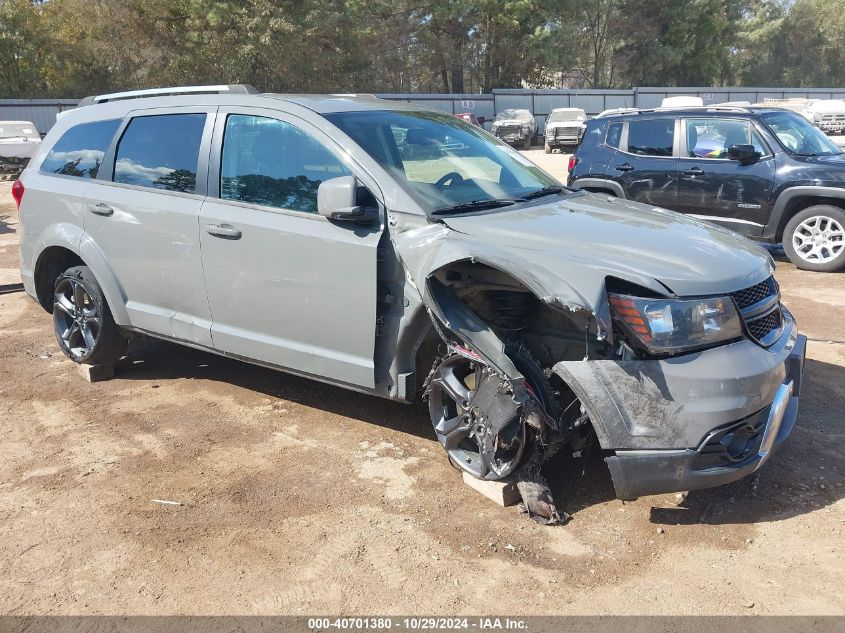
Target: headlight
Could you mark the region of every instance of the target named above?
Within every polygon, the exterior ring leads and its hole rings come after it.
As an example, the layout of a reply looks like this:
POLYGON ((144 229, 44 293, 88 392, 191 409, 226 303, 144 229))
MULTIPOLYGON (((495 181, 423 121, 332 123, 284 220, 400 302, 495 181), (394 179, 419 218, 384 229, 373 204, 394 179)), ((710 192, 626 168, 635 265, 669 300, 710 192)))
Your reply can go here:
POLYGON ((630 336, 649 352, 655 354, 676 353, 682 351, 711 346, 743 336, 741 322, 733 301, 728 297, 685 300, 650 299, 610 293, 609 299, 614 318, 630 336))

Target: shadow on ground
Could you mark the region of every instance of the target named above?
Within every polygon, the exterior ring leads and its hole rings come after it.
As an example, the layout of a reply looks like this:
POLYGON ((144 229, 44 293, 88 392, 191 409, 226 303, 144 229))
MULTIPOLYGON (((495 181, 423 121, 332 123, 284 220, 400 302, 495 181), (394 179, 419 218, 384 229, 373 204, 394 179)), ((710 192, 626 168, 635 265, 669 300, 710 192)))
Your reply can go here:
MULTIPOLYGON (((779 520, 806 513, 837 502, 845 492, 845 454, 842 447, 842 411, 845 400, 845 367, 807 359, 799 421, 792 436, 760 471, 739 481, 717 488, 690 492, 676 507, 651 507, 650 520, 657 525, 740 524, 779 520)), ((423 404, 406 405, 363 394, 154 339, 134 339, 127 360, 118 372, 120 378, 145 380, 191 378, 223 382, 309 407, 426 439, 434 439, 427 412, 423 404)), ((558 506, 570 514, 616 499, 613 484, 599 447, 596 443, 585 457, 575 457, 563 450, 543 467, 558 506)), ((666 495, 645 498, 665 506, 666 495)))

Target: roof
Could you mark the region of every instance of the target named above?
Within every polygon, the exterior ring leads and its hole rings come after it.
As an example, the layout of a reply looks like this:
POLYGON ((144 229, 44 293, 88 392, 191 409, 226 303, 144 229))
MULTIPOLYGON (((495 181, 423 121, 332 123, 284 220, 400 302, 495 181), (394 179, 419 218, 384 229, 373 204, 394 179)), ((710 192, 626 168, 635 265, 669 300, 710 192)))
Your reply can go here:
POLYGON ((720 115, 728 116, 733 115, 752 114, 756 115, 777 112, 795 112, 787 108, 771 106, 728 106, 713 105, 709 106, 679 107, 668 108, 632 109, 628 111, 603 115, 600 120, 626 119, 644 115, 657 115, 662 117, 681 116, 720 115))
POLYGON ((24 120, 0 120, 0 125, 16 124, 25 125, 29 125, 33 127, 36 127, 33 122, 24 120))

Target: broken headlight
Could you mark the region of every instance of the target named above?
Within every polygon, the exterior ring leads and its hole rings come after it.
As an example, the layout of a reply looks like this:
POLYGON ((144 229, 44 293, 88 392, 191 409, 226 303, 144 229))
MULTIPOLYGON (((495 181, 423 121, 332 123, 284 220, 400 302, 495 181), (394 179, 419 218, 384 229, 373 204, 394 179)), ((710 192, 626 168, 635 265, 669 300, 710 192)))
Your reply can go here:
POLYGON ((642 298, 619 294, 609 293, 609 300, 614 318, 631 338, 634 346, 642 348, 653 354, 675 353, 714 345, 742 337, 743 333, 740 318, 732 299, 728 297, 720 297, 705 299, 679 300, 642 298))

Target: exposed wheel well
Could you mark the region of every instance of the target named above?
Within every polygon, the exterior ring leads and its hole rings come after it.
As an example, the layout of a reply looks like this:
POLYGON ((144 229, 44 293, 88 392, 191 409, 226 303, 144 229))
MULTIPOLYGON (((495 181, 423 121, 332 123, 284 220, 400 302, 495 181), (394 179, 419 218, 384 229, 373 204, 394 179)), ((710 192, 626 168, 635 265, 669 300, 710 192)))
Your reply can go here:
POLYGON ((598 342, 595 333, 596 324, 589 309, 570 311, 541 300, 522 282, 508 273, 483 263, 470 260, 462 260, 445 266, 434 273, 434 277, 451 291, 463 305, 480 318, 500 340, 506 343, 517 341, 527 349, 541 367, 547 370, 560 360, 577 360, 592 355, 590 347, 598 342))
POLYGON ((613 191, 608 189, 596 187, 583 187, 582 189, 592 193, 604 194, 612 196, 617 198, 617 194, 613 191))
POLYGON ((831 205, 845 210, 845 199, 841 198, 833 198, 807 195, 805 196, 797 196, 788 202, 780 218, 776 234, 776 238, 778 242, 782 242, 784 229, 794 215, 809 207, 819 205, 831 205))
POLYGON ((41 306, 48 312, 52 312, 53 300, 53 286, 58 275, 65 270, 73 266, 85 265, 85 263, 78 255, 63 247, 53 246, 45 249, 38 258, 34 273, 36 296, 41 306))

